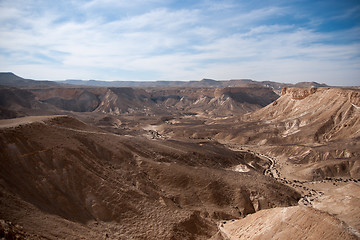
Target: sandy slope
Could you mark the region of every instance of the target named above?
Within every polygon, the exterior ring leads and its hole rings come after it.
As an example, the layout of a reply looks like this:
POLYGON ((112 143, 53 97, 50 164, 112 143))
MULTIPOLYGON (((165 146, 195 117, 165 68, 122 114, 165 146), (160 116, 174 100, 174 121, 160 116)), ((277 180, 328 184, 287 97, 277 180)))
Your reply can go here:
POLYGON ((308 207, 296 206, 297 207, 275 208, 258 212, 240 220, 222 222, 219 227, 222 232, 225 239, 235 240, 236 239, 277 239, 281 240, 292 239, 326 239, 331 240, 344 239, 358 239, 345 225, 335 218, 328 214, 313 209, 308 207))

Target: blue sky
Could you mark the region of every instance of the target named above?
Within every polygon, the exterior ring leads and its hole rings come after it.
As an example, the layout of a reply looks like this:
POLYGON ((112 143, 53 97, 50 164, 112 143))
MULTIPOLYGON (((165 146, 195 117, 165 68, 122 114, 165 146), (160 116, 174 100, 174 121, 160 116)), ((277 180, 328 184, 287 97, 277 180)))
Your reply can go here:
POLYGON ((278 0, 261 1, 257 0, 238 1, 234 0, 177 0, 62 0, 57 1, 39 0, 0 0, 0 71, 10 71, 27 78, 56 80, 71 79, 126 80, 199 80, 203 78, 224 79, 250 78, 256 80, 268 80, 293 83, 301 81, 315 81, 335 85, 360 85, 360 0, 330 0, 318 1, 296 0, 292 1, 278 0))

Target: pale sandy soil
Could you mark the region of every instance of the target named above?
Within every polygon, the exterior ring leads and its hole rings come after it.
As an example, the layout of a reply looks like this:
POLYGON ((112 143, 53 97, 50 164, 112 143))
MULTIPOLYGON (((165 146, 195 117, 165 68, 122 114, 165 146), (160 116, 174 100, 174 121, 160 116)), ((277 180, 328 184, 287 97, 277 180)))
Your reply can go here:
POLYGON ((252 214, 241 220, 229 221, 224 221, 219 224, 219 228, 225 239, 231 240, 240 239, 251 239, 255 240, 270 239, 277 239, 281 240, 290 239, 296 240, 309 239, 325 239, 329 240, 348 239, 357 239, 357 237, 348 230, 346 225, 337 219, 326 213, 320 212, 309 207, 295 206, 296 207, 277 208, 262 210, 256 213, 252 214))
POLYGON ((66 115, 53 115, 51 116, 32 116, 17 118, 0 120, 0 128, 6 128, 15 127, 20 125, 24 125, 36 122, 42 122, 46 121, 55 117, 63 117, 66 115))

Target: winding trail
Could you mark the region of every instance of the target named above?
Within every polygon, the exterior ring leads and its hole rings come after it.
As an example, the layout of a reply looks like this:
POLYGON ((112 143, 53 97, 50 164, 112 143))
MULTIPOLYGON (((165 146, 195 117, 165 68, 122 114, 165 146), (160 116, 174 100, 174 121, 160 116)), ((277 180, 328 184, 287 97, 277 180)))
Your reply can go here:
MULTIPOLYGON (((281 172, 277 168, 278 164, 276 158, 260 153, 254 151, 247 146, 243 146, 239 147, 228 144, 230 143, 225 143, 224 146, 231 150, 250 153, 260 158, 269 162, 269 164, 264 171, 264 175, 274 178, 276 180, 297 190, 301 193, 301 197, 299 201, 299 204, 307 206, 313 206, 312 202, 317 199, 323 196, 324 193, 308 187, 303 184, 308 183, 313 183, 315 184, 319 182, 329 181, 334 183, 339 181, 342 179, 331 178, 327 178, 327 180, 317 181, 307 181, 295 180, 297 179, 291 180, 285 178, 287 177, 282 177, 281 172)), ((342 181, 352 181, 356 183, 359 182, 355 179, 348 179, 342 181)))
MULTIPOLYGON (((350 183, 360 184, 360 179, 354 179, 332 178, 328 177, 322 180, 314 181, 306 181, 294 179, 291 180, 282 175, 280 170, 278 170, 281 166, 276 158, 261 153, 255 152, 251 146, 238 146, 222 142, 223 145, 230 150, 253 154, 253 155, 266 161, 269 163, 266 167, 263 172, 264 175, 271 177, 277 181, 298 191, 302 195, 298 202, 299 205, 309 207, 319 211, 325 211, 331 215, 331 210, 321 209, 322 204, 327 206, 328 202, 333 203, 334 199, 332 194, 328 192, 328 188, 318 187, 323 185, 330 185, 335 187, 339 184, 350 183)), ((346 208, 346 213, 340 216, 333 216, 347 226, 348 231, 360 238, 360 234, 356 226, 356 221, 348 220, 346 214, 352 214, 346 208)), ((229 221, 220 221, 218 225, 218 230, 224 240, 239 239, 232 235, 225 226, 229 221)), ((345 196, 344 200, 355 199, 345 196)), ((343 210, 337 209, 338 212, 343 210)))

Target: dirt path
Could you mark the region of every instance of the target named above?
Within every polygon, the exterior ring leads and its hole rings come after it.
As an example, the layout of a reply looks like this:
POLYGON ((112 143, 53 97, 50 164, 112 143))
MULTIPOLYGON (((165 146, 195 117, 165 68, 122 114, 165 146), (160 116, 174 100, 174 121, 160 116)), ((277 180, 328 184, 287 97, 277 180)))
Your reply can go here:
POLYGON ((264 160, 269 161, 269 165, 264 171, 264 175, 272 177, 278 181, 284 184, 296 189, 302 194, 302 198, 299 200, 299 204, 302 204, 308 206, 312 206, 312 202, 317 199, 324 195, 324 192, 315 189, 311 187, 322 183, 329 183, 335 186, 341 183, 348 183, 352 182, 360 185, 360 179, 346 178, 332 178, 328 177, 323 180, 315 181, 305 181, 294 179, 292 180, 288 179, 282 175, 281 171, 277 168, 279 163, 276 159, 272 157, 255 151, 247 146, 243 146, 239 147, 229 144, 224 144, 229 150, 251 153, 256 156, 264 160))
MULTIPOLYGON (((348 229, 360 238, 360 220, 357 219, 360 217, 360 196, 357 194, 354 195, 353 191, 357 192, 360 187, 360 179, 346 178, 334 178, 328 177, 323 180, 315 181, 306 181, 294 179, 290 180, 285 177, 278 168, 279 164, 276 158, 259 153, 255 151, 250 146, 235 146, 230 144, 222 143, 231 150, 251 153, 260 158, 269 162, 269 164, 264 171, 264 175, 270 176, 276 180, 297 190, 302 196, 298 203, 301 205, 327 212, 345 223, 349 226, 348 229), (352 204, 350 207, 348 203, 352 204)), ((225 231, 220 222, 218 227, 224 239, 231 239, 231 235, 225 231)))

